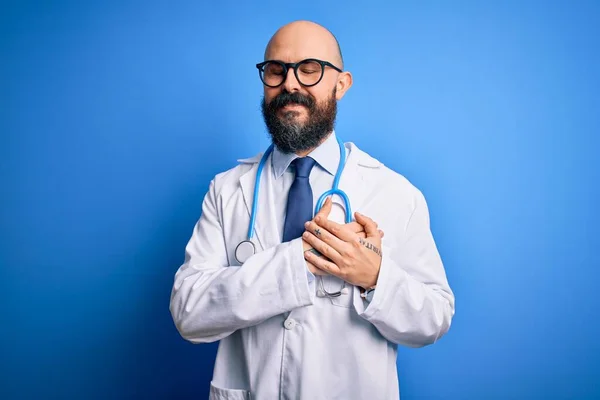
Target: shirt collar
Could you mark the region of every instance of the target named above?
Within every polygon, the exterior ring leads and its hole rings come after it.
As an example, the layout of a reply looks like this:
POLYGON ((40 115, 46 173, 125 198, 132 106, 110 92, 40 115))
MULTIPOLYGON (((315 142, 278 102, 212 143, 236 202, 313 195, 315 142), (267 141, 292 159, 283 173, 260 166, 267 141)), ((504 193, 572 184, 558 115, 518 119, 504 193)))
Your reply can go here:
MULTIPOLYGON (((327 172, 331 175, 335 175, 339 164, 340 157, 340 153, 335 132, 334 130, 325 141, 307 155, 312 158, 327 172)), ((282 152, 275 146, 273 152, 272 161, 273 171, 276 179, 282 176, 294 159, 295 160, 299 156, 294 153, 287 154, 282 152)))

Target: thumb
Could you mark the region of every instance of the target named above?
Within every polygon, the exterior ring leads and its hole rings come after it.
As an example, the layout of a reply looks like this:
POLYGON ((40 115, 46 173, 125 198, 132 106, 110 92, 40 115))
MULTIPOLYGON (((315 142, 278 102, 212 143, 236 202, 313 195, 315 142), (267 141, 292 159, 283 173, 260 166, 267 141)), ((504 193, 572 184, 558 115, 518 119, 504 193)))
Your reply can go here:
POLYGON ((377 225, 372 219, 361 214, 355 211, 355 217, 357 222, 361 224, 364 227, 367 238, 371 237, 375 237, 379 238, 381 237, 378 228, 377 230, 377 225))
POLYGON ((322 207, 315 216, 321 216, 322 218, 326 218, 328 217, 330 213, 332 208, 332 204, 331 197, 327 197, 327 198, 322 207))

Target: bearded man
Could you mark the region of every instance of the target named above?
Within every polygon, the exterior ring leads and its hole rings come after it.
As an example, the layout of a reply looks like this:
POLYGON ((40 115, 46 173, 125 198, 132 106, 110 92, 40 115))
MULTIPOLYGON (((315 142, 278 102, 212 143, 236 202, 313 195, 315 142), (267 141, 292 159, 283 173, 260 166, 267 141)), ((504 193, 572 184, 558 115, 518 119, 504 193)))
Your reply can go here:
POLYGON ((175 275, 170 304, 171 315, 182 337, 195 344, 220 341, 209 395, 211 399, 398 399, 397 345, 420 347, 434 343, 448 331, 454 314, 454 298, 430 229, 428 206, 422 193, 407 180, 352 144, 342 142, 334 129, 337 104, 352 86, 352 75, 345 70, 339 44, 329 30, 309 21, 297 21, 278 29, 267 45, 263 61, 256 66, 265 91, 261 109, 273 144, 265 153, 239 161, 239 165, 214 177, 204 198, 202 212, 185 250, 185 260, 175 275))

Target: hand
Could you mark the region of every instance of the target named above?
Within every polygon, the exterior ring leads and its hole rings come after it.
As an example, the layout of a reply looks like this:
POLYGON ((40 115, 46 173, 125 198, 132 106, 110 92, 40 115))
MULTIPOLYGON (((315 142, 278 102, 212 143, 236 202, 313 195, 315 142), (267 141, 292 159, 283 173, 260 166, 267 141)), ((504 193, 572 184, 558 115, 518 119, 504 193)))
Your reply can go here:
POLYGON ((355 213, 356 221, 363 227, 366 237, 362 236, 351 230, 345 225, 338 224, 325 218, 319 213, 314 220, 306 223, 307 230, 303 235, 303 239, 311 246, 321 253, 324 257, 319 257, 309 252, 304 252, 306 261, 324 273, 336 276, 351 284, 365 288, 371 287, 376 284, 381 264, 381 240, 382 236, 375 222, 371 219, 359 213, 355 213))
MULTIPOLYGON (((364 226, 358 222, 352 222, 341 226, 350 233, 356 234, 360 239, 366 239, 367 237, 364 226)), ((328 197, 319 212, 315 215, 315 219, 320 218, 327 220, 332 208, 332 202, 330 197, 328 197)), ((318 268, 312 263, 307 260, 306 261, 309 271, 315 275, 329 275, 329 273, 323 270, 318 268)), ((303 249, 305 253, 305 259, 307 259, 306 252, 313 249, 313 247, 310 243, 303 239, 303 249)), ((377 230, 380 240, 384 237, 384 232, 381 230, 377 230)), ((322 256, 312 254, 318 258, 322 256)))

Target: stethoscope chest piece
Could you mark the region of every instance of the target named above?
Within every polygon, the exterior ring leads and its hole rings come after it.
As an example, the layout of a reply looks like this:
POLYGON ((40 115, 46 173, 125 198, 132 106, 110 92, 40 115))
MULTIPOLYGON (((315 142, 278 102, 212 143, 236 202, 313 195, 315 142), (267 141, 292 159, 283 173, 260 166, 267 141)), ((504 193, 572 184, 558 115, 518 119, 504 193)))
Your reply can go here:
POLYGON ((239 243, 235 250, 235 258, 240 264, 244 264, 249 258, 255 254, 255 246, 250 240, 246 240, 239 243))

